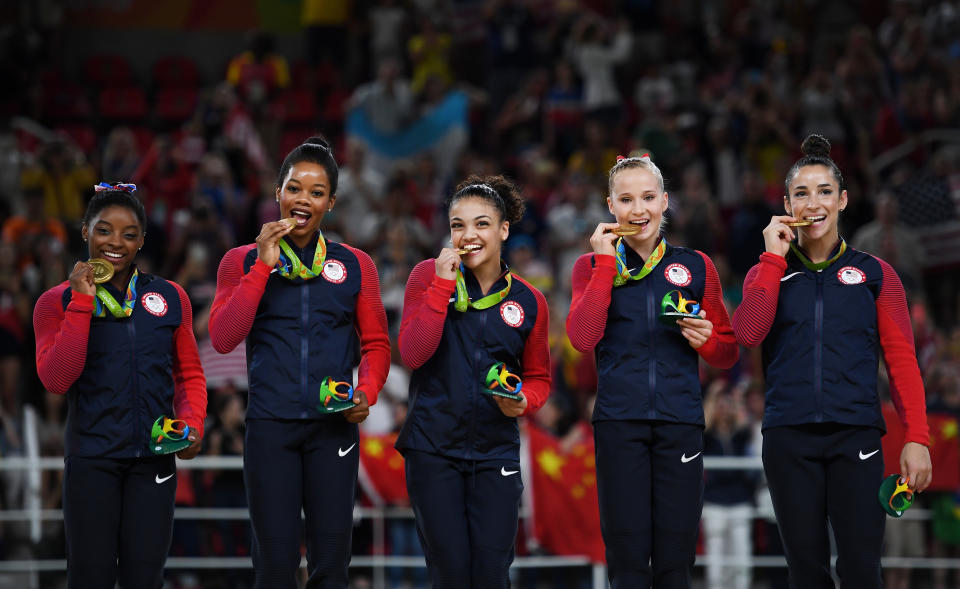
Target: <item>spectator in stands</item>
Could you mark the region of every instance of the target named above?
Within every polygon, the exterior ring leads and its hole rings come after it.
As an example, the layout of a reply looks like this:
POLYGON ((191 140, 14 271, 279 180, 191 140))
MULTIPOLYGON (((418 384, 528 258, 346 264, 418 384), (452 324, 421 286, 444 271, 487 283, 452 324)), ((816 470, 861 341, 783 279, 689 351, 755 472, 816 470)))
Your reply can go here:
POLYGON ((286 59, 275 51, 275 41, 272 35, 261 31, 255 31, 250 34, 250 39, 247 50, 232 58, 227 67, 226 81, 236 88, 241 99, 254 111, 259 111, 273 97, 280 91, 290 85, 290 72, 286 59))
POLYGON ((123 179, 132 178, 140 163, 141 158, 135 136, 129 127, 117 127, 112 130, 108 136, 103 150, 102 161, 102 177, 110 179, 123 179))
POLYGON ((628 24, 620 19, 613 25, 595 16, 584 14, 575 22, 569 49, 570 58, 583 81, 584 103, 583 103, 585 115, 603 124, 616 125, 620 122, 623 115, 622 98, 618 89, 614 75, 614 68, 628 57, 632 44, 632 35, 628 24))
POLYGON ((418 27, 418 32, 409 39, 407 46, 408 55, 413 69, 412 74, 411 91, 416 95, 423 91, 429 78, 436 76, 446 86, 454 82, 453 73, 450 64, 450 54, 453 40, 450 34, 441 30, 433 14, 420 16, 418 27))
MULTIPOLYGON (((706 554, 712 560, 707 566, 707 584, 710 589, 749 589, 751 585, 751 570, 748 563, 752 553, 753 500, 757 485, 757 477, 754 471, 742 470, 711 470, 705 474, 704 502, 702 519, 706 554), (717 562, 712 559, 722 559, 727 562, 717 562)), ((744 457, 749 455, 753 434, 749 426, 743 396, 743 388, 728 390, 724 381, 716 380, 708 386, 704 403, 705 428, 703 456, 727 456, 744 457)))
POLYGON ((79 151, 60 140, 55 140, 45 145, 39 153, 39 166, 24 169, 21 179, 21 186, 29 189, 39 186, 43 191, 44 211, 47 215, 59 219, 65 223, 74 225, 80 222, 84 209, 84 194, 88 187, 94 184, 95 175, 93 169, 88 165, 79 151))
POLYGON ((49 249, 50 242, 56 242, 61 250, 67 246, 67 235, 65 226, 58 218, 47 214, 44 208, 44 192, 40 185, 24 187, 23 193, 24 211, 7 219, 2 225, 2 240, 13 248, 17 268, 23 270, 30 266, 44 263, 44 258, 40 255, 49 249))
POLYGON ((413 93, 410 85, 401 75, 401 64, 393 57, 388 57, 379 63, 376 79, 357 88, 346 105, 348 109, 360 108, 372 126, 382 134, 395 133, 403 129, 410 121, 413 115, 413 93))
POLYGON ((875 212, 874 220, 860 228, 851 240, 851 244, 857 249, 876 255, 890 264, 901 278, 909 300, 923 296, 924 289, 923 280, 923 270, 926 265, 926 256, 925 251, 915 232, 898 222, 898 206, 896 198, 891 192, 884 190, 877 195, 874 208, 875 212))

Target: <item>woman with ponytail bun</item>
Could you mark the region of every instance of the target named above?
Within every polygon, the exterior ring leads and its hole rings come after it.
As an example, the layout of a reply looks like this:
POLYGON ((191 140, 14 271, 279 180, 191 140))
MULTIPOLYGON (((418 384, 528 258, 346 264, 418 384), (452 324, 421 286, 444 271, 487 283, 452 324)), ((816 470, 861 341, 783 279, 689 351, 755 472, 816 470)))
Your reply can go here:
POLYGON ((308 587, 348 587, 354 500, 359 465, 358 430, 385 381, 390 361, 390 348, 377 271, 368 254, 349 245, 326 240, 320 224, 337 202, 338 167, 329 143, 322 137, 312 137, 286 155, 275 183, 279 220, 264 224, 255 242, 229 250, 221 262, 208 328, 214 349, 224 354, 245 342, 249 385, 244 454, 244 477, 253 531, 252 552, 256 589, 293 589, 296 585, 305 530, 308 587), (351 376, 359 359, 358 381, 351 376))
POLYGON ((450 225, 451 242, 435 258, 422 261, 412 271, 406 289, 399 343, 403 361, 411 368, 409 413, 395 445, 405 458, 406 482, 434 589, 510 588, 509 568, 513 558, 522 488, 517 417, 535 412, 548 398, 551 384, 547 329, 549 318, 545 298, 539 290, 511 272, 502 259, 503 243, 525 210, 518 188, 503 176, 467 177, 445 201, 450 225))
POLYGON ((878 391, 878 366, 881 353, 890 379, 892 399, 905 429, 905 442, 899 459, 901 480, 907 483, 911 492, 922 492, 932 480, 924 393, 903 286, 890 264, 875 256, 849 247, 839 234, 838 219, 849 201, 842 174, 830 156, 830 141, 819 135, 809 135, 801 145, 803 156, 790 168, 785 180, 784 215, 775 215, 763 233, 766 250, 744 279, 744 299, 734 315, 733 326, 738 342, 747 347, 762 346, 766 393, 763 427, 763 464, 784 546, 792 588, 832 588, 828 535, 828 519, 838 547, 837 573, 843 586, 881 588, 880 558, 886 515, 876 498, 885 474, 881 438, 885 431, 878 391))

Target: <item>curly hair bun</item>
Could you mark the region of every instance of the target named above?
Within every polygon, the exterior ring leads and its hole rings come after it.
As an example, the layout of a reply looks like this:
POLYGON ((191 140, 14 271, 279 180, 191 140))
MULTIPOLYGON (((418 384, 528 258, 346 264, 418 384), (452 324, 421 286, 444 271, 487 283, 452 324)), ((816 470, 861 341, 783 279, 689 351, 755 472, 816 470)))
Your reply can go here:
POLYGON ((495 175, 485 176, 471 175, 458 185, 454 193, 447 204, 448 209, 452 201, 467 196, 478 196, 486 198, 487 194, 480 187, 485 186, 490 188, 496 194, 492 200, 496 207, 502 211, 503 219, 513 224, 519 222, 525 212, 525 203, 516 184, 502 175, 495 175))
POLYGON ((829 158, 831 147, 829 140, 818 134, 812 134, 805 138, 801 145, 801 150, 804 155, 808 156, 829 158))

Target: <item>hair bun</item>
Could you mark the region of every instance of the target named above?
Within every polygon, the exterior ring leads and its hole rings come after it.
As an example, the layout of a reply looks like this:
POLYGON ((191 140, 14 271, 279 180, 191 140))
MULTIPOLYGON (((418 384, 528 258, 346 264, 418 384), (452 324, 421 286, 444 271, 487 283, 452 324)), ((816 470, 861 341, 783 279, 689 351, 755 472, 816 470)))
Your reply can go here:
POLYGON ((321 135, 313 136, 304 141, 302 145, 316 145, 328 150, 332 153, 332 148, 329 142, 321 135))
POLYGON ((801 143, 801 150, 804 155, 817 157, 816 156, 829 158, 831 147, 829 140, 818 134, 811 134, 801 143))

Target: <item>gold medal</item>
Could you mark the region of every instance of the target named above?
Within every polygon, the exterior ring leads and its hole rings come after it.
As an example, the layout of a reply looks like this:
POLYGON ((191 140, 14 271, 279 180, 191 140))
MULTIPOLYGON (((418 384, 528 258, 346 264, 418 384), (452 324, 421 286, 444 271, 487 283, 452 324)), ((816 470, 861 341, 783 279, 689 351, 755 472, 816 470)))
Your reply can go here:
POLYGON ((297 224, 297 219, 293 217, 288 217, 290 218, 285 218, 280 220, 280 222, 283 222, 289 224, 291 229, 292 229, 296 228, 297 224))
POLYGON ((634 226, 622 226, 622 225, 618 227, 611 230, 612 233, 619 236, 624 236, 635 235, 641 232, 641 228, 634 226))
POLYGON ((106 260, 101 258, 93 258, 87 261, 93 268, 94 283, 99 284, 109 281, 114 275, 114 266, 106 260))
POLYGON ((786 225, 790 227, 803 227, 812 225, 813 221, 808 220, 804 219, 805 220, 785 222, 786 225))

